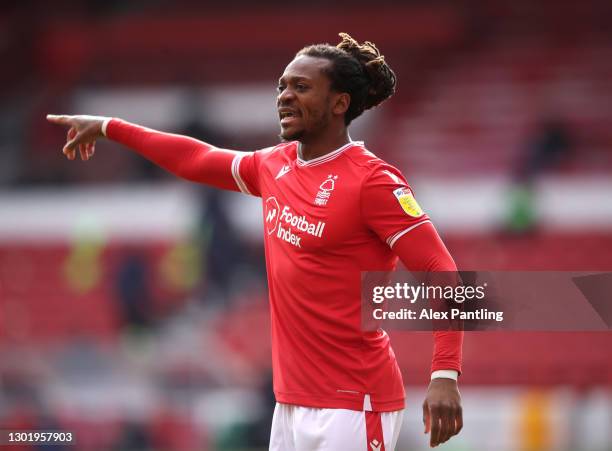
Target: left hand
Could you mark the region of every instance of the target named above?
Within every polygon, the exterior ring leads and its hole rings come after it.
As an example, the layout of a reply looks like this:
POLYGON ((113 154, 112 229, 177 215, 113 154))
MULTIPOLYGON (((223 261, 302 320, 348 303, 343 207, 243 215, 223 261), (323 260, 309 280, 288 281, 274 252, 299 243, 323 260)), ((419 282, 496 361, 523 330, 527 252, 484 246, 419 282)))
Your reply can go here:
POLYGON ((431 381, 423 405, 423 420, 425 427, 425 433, 431 433, 430 438, 430 447, 435 447, 447 441, 453 436, 458 434, 463 426, 461 399, 456 380, 445 378, 436 378, 431 381))

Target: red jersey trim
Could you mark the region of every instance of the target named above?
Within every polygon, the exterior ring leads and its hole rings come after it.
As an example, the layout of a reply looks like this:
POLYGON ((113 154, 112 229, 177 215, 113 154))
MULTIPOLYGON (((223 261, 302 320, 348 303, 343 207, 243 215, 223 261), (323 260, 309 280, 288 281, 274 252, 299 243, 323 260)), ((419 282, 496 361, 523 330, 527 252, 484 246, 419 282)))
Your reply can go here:
POLYGON ((245 183, 240 175, 240 162, 244 155, 240 154, 237 154, 232 161, 231 170, 232 175, 240 191, 246 194, 253 195, 248 189, 245 183))
POLYGON ((400 238, 404 235, 417 227, 422 225, 426 223, 430 223, 432 222, 428 219, 413 225, 388 237, 386 241, 388 245, 392 248, 399 238, 400 238))
POLYGON ((297 161, 298 165, 303 166, 315 166, 332 160, 336 158, 346 150, 351 147, 356 146, 364 146, 364 142, 360 141, 350 141, 350 142, 339 148, 331 152, 311 160, 305 161, 299 157, 301 144, 298 142, 297 155, 297 161))

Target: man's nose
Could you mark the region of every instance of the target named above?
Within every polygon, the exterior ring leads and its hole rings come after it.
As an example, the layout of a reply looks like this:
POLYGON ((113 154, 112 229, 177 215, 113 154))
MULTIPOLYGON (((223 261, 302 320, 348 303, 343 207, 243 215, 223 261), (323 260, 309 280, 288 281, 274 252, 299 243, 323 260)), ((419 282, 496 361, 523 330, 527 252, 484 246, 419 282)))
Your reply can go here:
POLYGON ((283 104, 288 102, 292 100, 295 96, 294 92, 289 88, 285 88, 278 96, 277 101, 278 104, 283 104))

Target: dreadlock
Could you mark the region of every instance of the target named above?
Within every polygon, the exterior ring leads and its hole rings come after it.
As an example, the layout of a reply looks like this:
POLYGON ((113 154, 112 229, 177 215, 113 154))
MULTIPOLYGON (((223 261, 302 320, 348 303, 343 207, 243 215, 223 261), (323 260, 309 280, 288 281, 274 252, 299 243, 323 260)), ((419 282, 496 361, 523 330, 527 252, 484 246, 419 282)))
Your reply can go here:
POLYGON ((385 61, 384 57, 373 43, 366 41, 362 45, 346 33, 340 33, 341 41, 336 47, 326 44, 317 44, 306 47, 299 51, 296 56, 303 55, 328 59, 333 63, 326 72, 331 81, 331 88, 338 92, 347 92, 350 96, 350 104, 345 116, 345 124, 349 125, 351 121, 362 114, 365 110, 375 107, 395 93, 396 79, 395 74, 385 61))

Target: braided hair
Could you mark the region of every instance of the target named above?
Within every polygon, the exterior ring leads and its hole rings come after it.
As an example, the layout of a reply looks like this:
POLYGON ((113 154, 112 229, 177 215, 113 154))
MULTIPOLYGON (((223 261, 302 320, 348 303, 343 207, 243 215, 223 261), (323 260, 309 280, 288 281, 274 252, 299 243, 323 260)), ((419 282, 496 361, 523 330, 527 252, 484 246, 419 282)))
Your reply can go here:
POLYGON ((374 44, 368 41, 360 44, 346 33, 340 33, 341 41, 336 47, 326 44, 318 44, 305 47, 297 53, 296 57, 301 55, 329 59, 332 63, 326 73, 331 81, 331 88, 338 92, 347 92, 350 96, 350 104, 345 116, 345 124, 349 125, 353 119, 359 116, 365 111, 378 105, 395 93, 396 76, 374 44))

